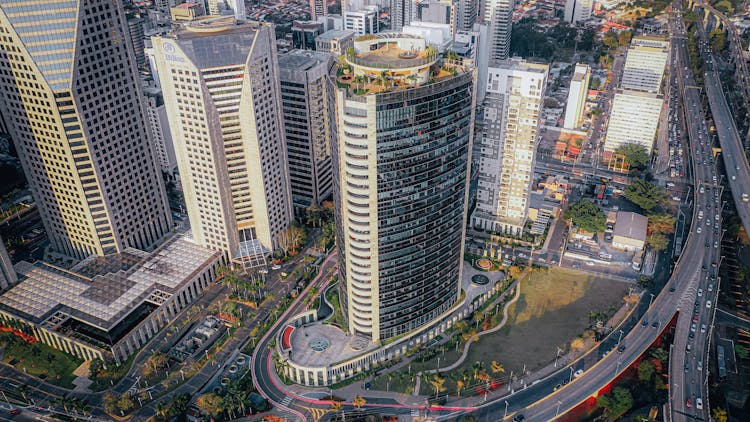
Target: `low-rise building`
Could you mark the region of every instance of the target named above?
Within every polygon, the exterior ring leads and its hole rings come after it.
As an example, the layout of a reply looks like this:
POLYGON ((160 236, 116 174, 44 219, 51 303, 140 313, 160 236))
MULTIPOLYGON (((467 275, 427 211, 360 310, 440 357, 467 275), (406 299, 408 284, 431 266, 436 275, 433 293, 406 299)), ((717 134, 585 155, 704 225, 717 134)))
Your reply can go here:
POLYGON ((644 249, 645 245, 648 222, 648 218, 638 213, 619 211, 617 215, 614 228, 612 243, 613 247, 628 251, 639 251, 644 249))
POLYGON ((171 8, 170 11, 173 21, 182 22, 187 22, 192 20, 198 17, 205 15, 205 8, 201 3, 197 2, 193 3, 187 2, 188 3, 183 3, 171 8))
POLYGON ((216 268, 221 262, 221 253, 202 247, 179 235, 169 240, 151 253, 129 248, 120 253, 101 257, 92 256, 68 270, 40 261, 33 263, 22 261, 14 267, 20 278, 18 284, 0 296, 0 325, 13 327, 43 343, 85 360, 112 358, 118 364, 126 360, 195 300, 216 277, 216 268))
POLYGON ((338 55, 344 54, 348 48, 353 47, 355 32, 350 30, 329 30, 320 35, 315 39, 316 47, 316 51, 334 53, 338 55))

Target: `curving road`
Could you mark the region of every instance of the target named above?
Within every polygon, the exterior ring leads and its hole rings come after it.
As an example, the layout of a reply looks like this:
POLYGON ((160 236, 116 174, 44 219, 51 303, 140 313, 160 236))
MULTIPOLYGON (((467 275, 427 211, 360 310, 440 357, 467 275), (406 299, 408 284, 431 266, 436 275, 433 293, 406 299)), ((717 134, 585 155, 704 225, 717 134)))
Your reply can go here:
MULTIPOLYGON (((693 211, 692 225, 683 250, 668 284, 670 288, 664 290, 656 296, 642 319, 646 324, 636 324, 622 339, 621 345, 625 347, 620 353, 613 351, 587 369, 583 375, 557 390, 534 394, 530 397, 512 396, 484 405, 477 413, 481 420, 507 419, 520 414, 533 421, 553 420, 596 394, 649 348, 657 337, 665 323, 671 320, 679 309, 686 308, 678 320, 678 334, 687 338, 690 327, 684 325, 693 319, 689 310, 694 303, 697 292, 706 282, 705 276, 713 271, 711 264, 720 251, 713 243, 719 239, 713 225, 721 222, 715 218, 720 213, 716 206, 716 198, 704 187, 704 192, 696 191, 693 197, 697 205, 693 211), (711 200, 710 209, 704 207, 707 198, 711 200), (654 322, 659 329, 651 327, 654 322), (709 221, 710 225, 705 225, 704 221, 709 221)), ((711 192, 715 191, 713 160, 705 126, 705 119, 697 99, 698 93, 692 89, 681 89, 686 107, 686 118, 693 162, 693 173, 697 181, 704 183, 707 179, 712 188, 711 192), (706 164, 702 164, 705 156, 706 164)), ((675 404, 684 396, 699 394, 702 381, 688 378, 673 392, 675 404)), ((681 81, 680 88, 686 88, 694 83, 689 78, 681 81)), ((683 39, 676 52, 686 47, 683 39)), ((566 372, 566 367, 557 376, 566 372)))

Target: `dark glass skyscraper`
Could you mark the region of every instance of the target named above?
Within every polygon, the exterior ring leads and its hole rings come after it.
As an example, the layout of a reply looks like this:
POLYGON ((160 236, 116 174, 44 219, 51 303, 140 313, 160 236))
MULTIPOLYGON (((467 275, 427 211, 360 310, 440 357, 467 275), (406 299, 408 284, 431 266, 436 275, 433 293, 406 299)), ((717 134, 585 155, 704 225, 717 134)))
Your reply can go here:
POLYGON ((339 139, 334 155, 338 242, 342 253, 340 277, 343 282, 344 301, 350 330, 377 341, 401 335, 423 326, 449 310, 459 298, 471 147, 474 115, 474 69, 461 63, 442 63, 421 38, 385 33, 373 39, 355 42, 355 54, 347 57, 353 82, 348 89, 339 90, 337 103, 339 139))

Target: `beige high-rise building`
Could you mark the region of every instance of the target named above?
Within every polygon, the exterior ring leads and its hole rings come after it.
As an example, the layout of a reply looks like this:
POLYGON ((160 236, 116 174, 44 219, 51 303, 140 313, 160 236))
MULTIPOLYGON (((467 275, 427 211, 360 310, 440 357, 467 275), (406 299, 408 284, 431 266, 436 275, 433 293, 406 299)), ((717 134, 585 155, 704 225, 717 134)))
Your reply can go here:
POLYGON ((265 257, 279 245, 279 236, 290 224, 292 213, 285 144, 281 116, 279 81, 274 32, 271 25, 255 22, 236 22, 233 17, 199 19, 165 36, 152 38, 155 58, 176 153, 182 185, 193 237, 201 245, 225 252, 229 259, 247 268, 265 265, 265 257))
POLYGON ((510 60, 499 62, 489 68, 488 86, 484 104, 484 129, 481 141, 481 153, 476 207, 471 219, 473 226, 485 230, 517 234, 522 231, 527 217, 528 201, 533 175, 538 127, 548 71, 547 65, 510 60))
POLYGON ((563 128, 570 129, 580 128, 583 122, 583 118, 591 74, 591 69, 586 64, 576 64, 574 73, 572 77, 566 105, 564 124, 563 128))
POLYGON ((149 249, 170 229, 171 218, 161 177, 149 139, 134 56, 124 13, 118 3, 106 0, 72 1, 68 0, 18 1, 0 0, 0 113, 8 118, 9 127, 52 246, 55 251, 77 258, 119 252, 128 247, 149 249))

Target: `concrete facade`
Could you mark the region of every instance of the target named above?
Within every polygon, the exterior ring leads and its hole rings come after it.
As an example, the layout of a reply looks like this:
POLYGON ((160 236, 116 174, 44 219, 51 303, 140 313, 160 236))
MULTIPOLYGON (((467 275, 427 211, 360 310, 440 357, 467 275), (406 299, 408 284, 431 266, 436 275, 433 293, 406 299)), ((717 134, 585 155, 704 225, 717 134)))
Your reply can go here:
POLYGON ((166 36, 153 37, 154 52, 176 152, 185 201, 193 235, 198 244, 224 252, 229 259, 247 269, 266 266, 265 258, 279 245, 279 236, 291 225, 292 211, 288 171, 285 165, 287 155, 281 116, 281 103, 274 33, 271 25, 253 22, 237 23, 232 17, 199 20, 166 36))
POLYGON ((575 129, 581 127, 583 121, 583 117, 588 91, 591 74, 591 69, 586 64, 576 64, 574 73, 571 82, 565 112, 564 128, 569 129, 575 129))
POLYGON ((529 196, 532 182, 540 114, 549 69, 547 65, 534 64, 517 61, 499 62, 497 67, 490 67, 483 122, 484 126, 481 142, 481 153, 476 207, 471 217, 471 224, 479 229, 516 234, 522 231, 527 217, 529 196))

